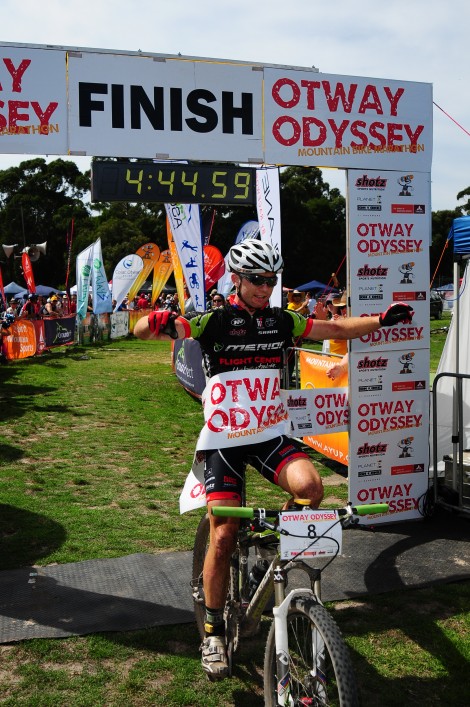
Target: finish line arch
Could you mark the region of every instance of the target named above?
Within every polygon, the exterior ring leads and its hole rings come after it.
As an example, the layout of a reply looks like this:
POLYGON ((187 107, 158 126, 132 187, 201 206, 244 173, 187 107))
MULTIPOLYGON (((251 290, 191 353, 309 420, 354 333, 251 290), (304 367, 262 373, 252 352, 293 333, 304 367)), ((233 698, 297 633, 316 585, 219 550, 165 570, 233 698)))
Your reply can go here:
POLYGON ((413 325, 396 327, 352 343, 350 365, 350 497, 353 502, 391 501, 394 519, 419 518, 419 497, 427 490, 429 406, 429 253, 431 226, 430 179, 432 156, 432 84, 325 74, 311 68, 205 58, 72 47, 0 43, 0 152, 4 154, 32 154, 115 157, 259 165, 332 167, 347 170, 348 280, 352 315, 365 316, 379 312, 391 301, 406 300, 414 305, 413 325))

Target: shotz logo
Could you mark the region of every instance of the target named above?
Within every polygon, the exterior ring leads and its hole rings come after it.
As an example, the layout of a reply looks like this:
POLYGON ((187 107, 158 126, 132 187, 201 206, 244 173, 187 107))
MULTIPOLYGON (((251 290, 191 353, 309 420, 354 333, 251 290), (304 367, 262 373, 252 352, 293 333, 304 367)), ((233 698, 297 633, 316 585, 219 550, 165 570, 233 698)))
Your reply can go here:
POLYGON ((355 186, 358 188, 380 188, 384 189, 387 184, 387 180, 379 176, 371 178, 365 174, 356 180, 355 186))
POLYGON ((388 271, 388 267, 384 267, 380 265, 374 267, 370 267, 367 263, 364 266, 358 269, 357 274, 358 277, 383 278, 387 277, 388 271))

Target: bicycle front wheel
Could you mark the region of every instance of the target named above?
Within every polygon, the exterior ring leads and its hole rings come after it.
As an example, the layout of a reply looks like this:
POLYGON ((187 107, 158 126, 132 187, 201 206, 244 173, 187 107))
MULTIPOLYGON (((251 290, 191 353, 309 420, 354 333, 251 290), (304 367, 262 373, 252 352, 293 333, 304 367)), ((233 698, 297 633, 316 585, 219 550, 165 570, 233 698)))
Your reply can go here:
MULTIPOLYGON (((289 685, 283 684, 286 705, 322 705, 346 707, 357 707, 359 700, 355 677, 348 649, 337 625, 323 606, 309 596, 295 598, 290 606, 287 618, 288 650, 288 668, 290 679, 289 685)), ((273 621, 267 639, 264 664, 264 690, 266 707, 277 707, 278 683, 275 642, 275 626, 273 621)))

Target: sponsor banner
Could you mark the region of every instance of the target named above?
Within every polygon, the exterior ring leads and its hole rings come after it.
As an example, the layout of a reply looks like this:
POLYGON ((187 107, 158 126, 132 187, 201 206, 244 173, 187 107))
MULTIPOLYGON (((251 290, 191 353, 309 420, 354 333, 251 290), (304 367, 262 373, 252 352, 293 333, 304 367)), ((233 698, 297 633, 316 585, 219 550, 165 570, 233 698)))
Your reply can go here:
POLYGON ((55 319, 44 319, 45 347, 50 348, 74 343, 75 333, 75 325, 76 319, 74 314, 69 316, 55 319))
POLYGON ((0 45, 0 82, 2 94, 0 125, 1 152, 13 154, 47 154, 64 155, 68 154, 67 119, 66 52, 57 48, 52 51, 45 47, 41 49, 23 45, 20 47, 0 45))
POLYGON ((181 310, 181 314, 185 314, 185 305, 186 297, 184 280, 182 266, 179 257, 175 241, 174 240, 169 219, 166 218, 168 248, 173 266, 173 271, 178 297, 179 305, 181 310))
POLYGON ((330 434, 348 431, 349 416, 348 397, 348 388, 324 388, 323 389, 291 390, 281 390, 281 398, 288 412, 292 436, 298 436, 330 434))
MULTIPOLYGON (((256 187, 257 209, 260 239, 269 243, 279 252, 281 251, 281 227, 280 204, 279 171, 278 167, 258 168, 256 174, 256 187)), ((282 306, 282 278, 280 277, 278 282, 273 291, 270 300, 271 306, 282 306)))
MULTIPOLYGON (((349 496, 353 503, 390 502, 390 512, 385 518, 409 519, 419 517, 418 500, 428 487, 429 443, 429 358, 427 349, 410 349, 406 351, 361 352, 350 353, 349 359, 350 377, 350 404, 351 408, 349 496)), ((375 521, 372 516, 366 523, 375 521)))
POLYGON ((83 320, 87 315, 87 311, 90 283, 92 274, 93 252, 93 248, 94 244, 92 244, 79 253, 76 259, 77 298, 77 315, 83 320))
POLYGON ((375 315, 381 313, 393 302, 403 301, 411 305, 415 313, 411 324, 402 324, 392 327, 386 327, 352 342, 352 350, 363 350, 369 348, 402 348, 408 346, 429 348, 430 319, 429 314, 429 249, 431 228, 430 175, 426 173, 384 172, 358 170, 348 170, 350 302, 352 316, 375 315))
POLYGON ((0 45, 3 108, 0 114, 0 136, 4 152, 23 154, 72 154, 186 160, 265 164, 308 165, 353 168, 360 164, 365 168, 430 171, 432 157, 432 84, 320 73, 309 68, 287 67, 206 59, 189 60, 179 56, 93 49, 67 50, 49 45, 42 47, 0 45))
POLYGON ((151 302, 152 307, 154 307, 156 301, 167 282, 173 270, 173 265, 170 251, 168 248, 167 250, 160 252, 160 256, 154 267, 152 287, 151 302))
POLYGON ((134 281, 129 287, 128 296, 130 302, 134 299, 152 271, 160 256, 160 248, 154 243, 149 242, 140 247, 135 253, 143 260, 143 267, 141 271, 137 276, 134 281))
MULTIPOLYGON (((319 352, 300 350, 299 359, 302 391, 329 389, 331 393, 345 390, 348 384, 348 377, 346 372, 334 381, 330 380, 327 375, 327 371, 340 361, 339 357, 323 355, 319 352)), ((328 434, 314 434, 304 435, 304 442, 317 451, 327 457, 347 466, 348 462, 348 432, 332 431, 328 434)))
POLYGON ((129 311, 121 311, 119 312, 115 312, 111 315, 110 320, 110 324, 111 328, 110 333, 110 338, 112 339, 121 338, 127 336, 129 332, 129 311))
POLYGON ((23 275, 27 285, 28 292, 32 293, 36 293, 36 287, 35 283, 33 270, 31 261, 28 253, 22 252, 22 263, 23 275))
POLYGON ((202 365, 202 355, 199 342, 193 339, 174 340, 172 355, 174 371, 181 385, 193 396, 200 400, 206 385, 206 379, 202 365))
POLYGON ((3 336, 3 353, 6 358, 10 360, 15 359, 21 359, 35 355, 36 351, 36 336, 34 324, 28 320, 16 320, 10 327, 11 334, 8 336, 3 336))
POLYGON ((279 370, 242 370, 219 374, 211 378, 207 384, 202 396, 205 424, 199 436, 197 450, 232 447, 244 444, 251 444, 266 441, 289 432, 288 415, 280 396, 280 387, 279 370))
POLYGON ((276 164, 329 166, 352 168, 360 164, 367 168, 430 171, 432 157, 432 86, 428 84, 363 77, 340 76, 309 71, 273 67, 264 69, 266 162, 276 164))
POLYGON ((93 245, 92 289, 93 312, 97 314, 111 313, 112 309, 112 297, 103 263, 101 244, 101 240, 99 237, 93 245))
MULTIPOLYGON (((195 310, 202 313, 206 307, 205 298, 204 256, 199 207, 193 204, 165 204, 168 221, 181 265, 187 289, 195 310)), ((206 246, 207 249, 213 246, 206 246)))
POLYGON ((143 269, 143 260, 138 254, 129 254, 121 259, 115 268, 113 273, 112 284, 112 299, 114 303, 114 310, 116 310, 122 303, 134 282, 143 269))
POLYGON ((36 320, 32 320, 35 329, 36 337, 36 354, 41 354, 44 350, 46 348, 45 341, 44 320, 40 319, 36 320))

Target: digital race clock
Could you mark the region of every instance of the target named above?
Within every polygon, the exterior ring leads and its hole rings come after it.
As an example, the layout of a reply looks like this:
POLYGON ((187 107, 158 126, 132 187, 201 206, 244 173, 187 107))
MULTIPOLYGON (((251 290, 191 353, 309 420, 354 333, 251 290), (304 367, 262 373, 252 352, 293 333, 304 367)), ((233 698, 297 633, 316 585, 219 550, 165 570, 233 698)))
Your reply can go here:
POLYGON ((91 192, 93 201, 117 201, 140 202, 251 205, 256 204, 256 169, 251 167, 242 167, 231 164, 187 164, 171 162, 127 161, 104 161, 94 160, 92 164, 92 185, 91 192))

